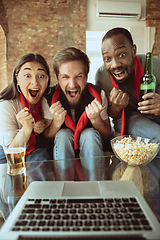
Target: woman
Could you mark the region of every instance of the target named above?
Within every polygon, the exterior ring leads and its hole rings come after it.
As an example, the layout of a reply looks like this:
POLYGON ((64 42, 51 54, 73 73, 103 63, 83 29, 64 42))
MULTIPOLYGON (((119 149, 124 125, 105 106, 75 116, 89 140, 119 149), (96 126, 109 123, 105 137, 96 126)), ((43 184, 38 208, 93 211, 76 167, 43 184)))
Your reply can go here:
MULTIPOLYGON (((49 93, 50 89, 50 73, 48 65, 44 58, 40 55, 31 53, 22 57, 17 63, 14 69, 11 83, 5 88, 0 92, 0 114, 1 118, 0 125, 0 131, 8 130, 23 129, 25 133, 26 141, 27 145, 26 156, 26 162, 33 162, 44 160, 48 160, 52 159, 52 155, 49 153, 49 149, 41 145, 46 143, 46 138, 43 142, 43 131, 51 124, 52 120, 52 116, 49 110, 49 107, 45 98, 44 97, 45 94, 49 93)), ((6 163, 6 159, 3 150, 1 145, 0 153, 0 163, 6 163)), ((40 170, 37 177, 41 180, 45 180, 46 176, 40 170)), ((2 133, 0 136, 0 146, 2 143, 2 133)))
MULTIPOLYGON (((47 173, 52 171, 50 162, 43 160, 48 160, 52 159, 52 146, 50 153, 47 140, 43 138, 43 131, 52 123, 52 116, 50 112, 49 107, 45 98, 44 95, 50 92, 50 73, 48 65, 45 60, 41 55, 31 53, 22 57, 17 63, 14 69, 11 83, 0 92, 0 114, 1 118, 0 125, 0 132, 18 129, 24 129, 27 144, 26 149, 26 155, 25 159, 26 163, 27 173, 30 177, 29 179, 36 180, 54 180, 54 174, 50 174, 50 179, 47 178, 47 173)), ((0 210, 5 220, 8 216, 10 211, 9 210, 10 203, 8 201, 8 197, 12 190, 11 183, 11 179, 7 176, 6 178, 6 171, 2 168, 6 166, 1 163, 7 163, 2 145, 2 134, 0 134, 0 179, 0 210)))

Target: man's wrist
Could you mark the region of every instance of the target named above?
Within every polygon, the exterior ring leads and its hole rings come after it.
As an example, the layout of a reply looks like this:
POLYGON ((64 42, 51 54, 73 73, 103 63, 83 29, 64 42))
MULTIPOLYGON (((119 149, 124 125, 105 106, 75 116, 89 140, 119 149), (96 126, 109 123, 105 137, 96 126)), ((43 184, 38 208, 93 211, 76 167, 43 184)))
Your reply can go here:
POLYGON ((118 108, 112 108, 111 105, 108 109, 108 113, 110 117, 117 119, 121 117, 122 108, 120 111, 118 108))
POLYGON ((111 104, 108 109, 113 112, 121 112, 123 110, 121 109, 117 107, 117 108, 112 106, 111 104))
POLYGON ((60 122, 56 121, 53 119, 52 123, 52 127, 58 129, 60 129, 62 125, 60 122))

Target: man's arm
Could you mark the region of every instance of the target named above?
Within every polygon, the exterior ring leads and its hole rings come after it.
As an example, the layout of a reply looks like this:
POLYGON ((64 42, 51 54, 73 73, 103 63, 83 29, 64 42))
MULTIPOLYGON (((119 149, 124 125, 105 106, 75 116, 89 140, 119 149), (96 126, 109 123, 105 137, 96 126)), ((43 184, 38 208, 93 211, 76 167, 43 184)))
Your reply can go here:
POLYGON ((121 111, 115 110, 116 109, 112 108, 112 105, 109 105, 108 110, 108 112, 109 116, 115 119, 119 119, 121 117, 122 111, 120 110, 121 111))
POLYGON ((59 101, 58 101, 53 104, 52 105, 50 108, 51 114, 52 112, 53 120, 51 124, 48 128, 46 128, 44 132, 44 136, 48 138, 54 138, 56 134, 60 129, 65 120, 65 116, 67 113, 68 112, 64 109, 59 101))
POLYGON ((124 108, 128 105, 129 101, 129 96, 121 90, 114 87, 111 91, 110 94, 110 96, 108 98, 109 105, 108 112, 109 116, 111 116, 113 118, 117 119, 121 117, 121 113, 123 108, 124 108))
POLYGON ((103 108, 101 103, 96 99, 95 99, 85 108, 87 116, 90 120, 94 129, 96 129, 101 135, 103 139, 105 139, 109 137, 111 131, 111 127, 109 118, 105 120, 102 119, 100 115, 101 112, 103 108))
POLYGON ((102 138, 105 139, 109 137, 111 132, 111 127, 109 118, 105 120, 102 120, 101 116, 100 118, 93 122, 92 123, 93 128, 97 130, 101 135, 102 138))

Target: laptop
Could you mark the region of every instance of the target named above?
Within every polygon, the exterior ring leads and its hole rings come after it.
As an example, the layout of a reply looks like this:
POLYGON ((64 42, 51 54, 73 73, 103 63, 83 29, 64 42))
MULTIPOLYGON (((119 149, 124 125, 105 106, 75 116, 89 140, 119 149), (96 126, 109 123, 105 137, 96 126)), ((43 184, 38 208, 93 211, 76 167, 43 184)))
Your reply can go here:
POLYGON ((120 180, 116 181, 93 181, 86 182, 52 181, 40 182, 36 181, 31 183, 15 207, 2 227, 0 233, 0 240, 38 240, 77 239, 81 240, 90 239, 103 239, 120 240, 145 239, 149 240, 160 239, 160 224, 157 219, 140 193, 133 182, 129 180, 120 180))

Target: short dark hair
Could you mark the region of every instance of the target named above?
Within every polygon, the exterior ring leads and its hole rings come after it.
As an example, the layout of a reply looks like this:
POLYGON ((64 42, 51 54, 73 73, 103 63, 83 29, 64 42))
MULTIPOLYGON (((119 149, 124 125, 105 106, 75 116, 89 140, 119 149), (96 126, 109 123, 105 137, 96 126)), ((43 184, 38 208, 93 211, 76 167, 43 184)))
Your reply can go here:
POLYGON ((13 70, 12 79, 12 80, 9 85, 0 92, 0 99, 8 100, 17 98, 19 97, 19 93, 17 89, 17 80, 16 76, 19 72, 21 68, 24 64, 28 62, 32 62, 36 61, 42 64, 45 68, 47 72, 48 78, 48 84, 47 88, 45 92, 47 92, 49 88, 50 82, 50 72, 49 67, 46 61, 42 55, 38 54, 29 53, 21 57, 16 64, 13 70))
POLYGON ((116 28, 114 28, 108 31, 104 36, 102 40, 102 44, 104 41, 104 40, 110 38, 115 35, 122 34, 129 40, 132 45, 133 45, 133 41, 132 37, 130 33, 127 29, 118 27, 116 28))
POLYGON ((85 72, 86 76, 88 75, 90 67, 90 61, 87 55, 82 51, 81 50, 74 47, 67 47, 57 52, 57 53, 54 57, 52 62, 54 71, 56 75, 57 79, 58 79, 59 72, 59 68, 63 63, 71 61, 79 60, 83 62, 85 67, 85 72))

